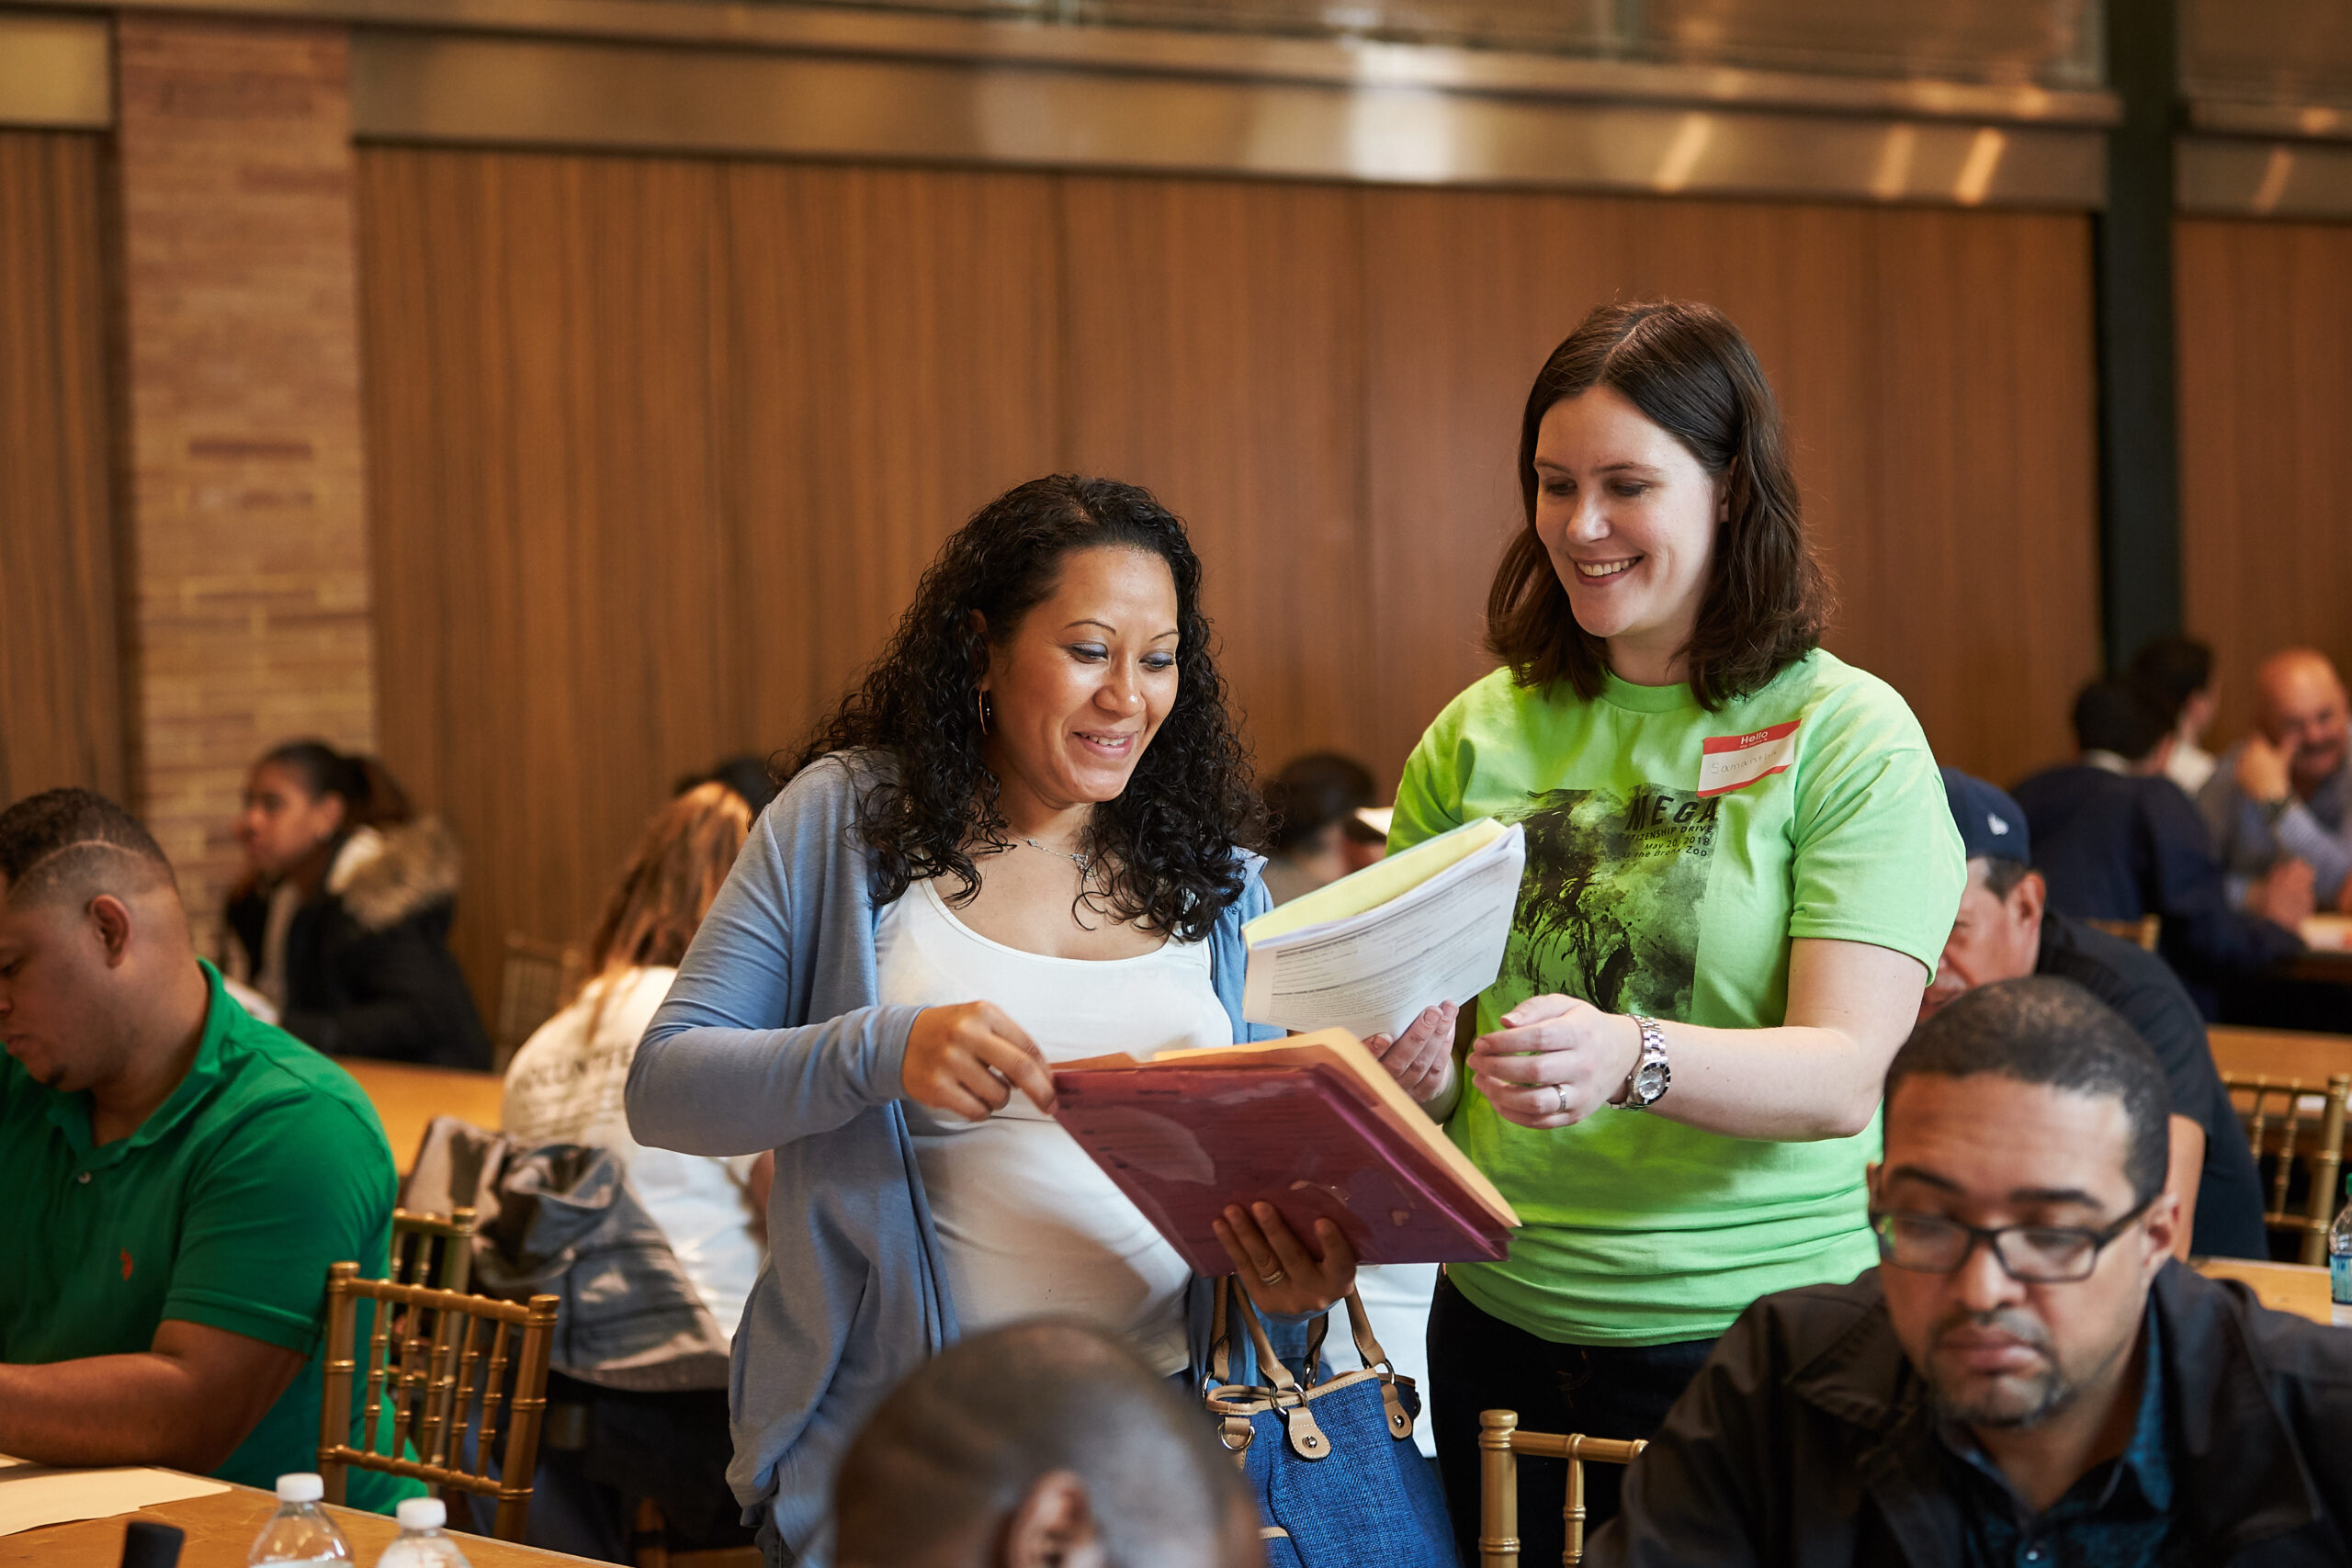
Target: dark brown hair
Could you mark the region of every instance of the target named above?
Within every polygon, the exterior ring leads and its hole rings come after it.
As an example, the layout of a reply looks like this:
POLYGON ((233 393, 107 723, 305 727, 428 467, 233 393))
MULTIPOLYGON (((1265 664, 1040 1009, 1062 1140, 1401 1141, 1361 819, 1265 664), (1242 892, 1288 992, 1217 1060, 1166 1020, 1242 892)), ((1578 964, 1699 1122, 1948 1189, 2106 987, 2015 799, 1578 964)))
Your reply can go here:
POLYGON ((1709 474, 1726 480, 1728 518, 1718 526, 1711 574, 1685 654, 1692 693, 1709 710, 1758 689, 1816 647, 1831 604, 1828 584, 1806 541, 1777 404, 1764 374, 1739 329, 1713 306, 1681 301, 1647 301, 1596 309, 1552 354, 1533 383, 1523 414, 1518 469, 1527 525, 1508 546, 1488 593, 1487 648, 1524 687, 1566 682, 1587 700, 1600 694, 1607 668, 1605 644, 1577 623, 1555 567, 1535 531, 1538 486, 1533 464, 1541 423, 1553 406, 1597 387, 1610 387, 1679 441, 1709 474))

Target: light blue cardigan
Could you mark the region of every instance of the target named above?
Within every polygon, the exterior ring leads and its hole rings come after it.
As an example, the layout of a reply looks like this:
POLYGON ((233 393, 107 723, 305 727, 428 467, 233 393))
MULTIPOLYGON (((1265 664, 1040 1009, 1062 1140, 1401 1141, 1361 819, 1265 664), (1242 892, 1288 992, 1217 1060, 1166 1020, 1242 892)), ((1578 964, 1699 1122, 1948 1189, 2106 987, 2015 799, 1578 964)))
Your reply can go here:
MULTIPOLYGON (((900 1098, 902 1055, 918 1007, 879 1003, 875 936, 882 910, 871 900, 868 858, 852 829, 869 761, 839 754, 805 769, 762 814, 639 1045, 626 1088, 628 1126, 642 1145, 722 1157, 774 1148, 776 1168, 768 1208, 769 1261, 757 1279, 734 1338, 730 1396, 735 1452, 728 1480, 747 1508, 767 1507, 794 1562, 827 1551, 830 1490, 839 1459, 865 1417, 906 1374, 957 1337, 956 1319, 900 1098)), ((1256 855, 1248 855, 1246 889, 1209 936, 1214 984, 1239 1042, 1276 1037, 1281 1031, 1248 1026, 1240 1013, 1246 956, 1239 926, 1270 906, 1256 855)), ((1194 1372, 1206 1364, 1208 1288, 1196 1279, 1190 1301, 1194 1372)), ((1253 1380, 1243 1336, 1236 1376, 1253 1380)))

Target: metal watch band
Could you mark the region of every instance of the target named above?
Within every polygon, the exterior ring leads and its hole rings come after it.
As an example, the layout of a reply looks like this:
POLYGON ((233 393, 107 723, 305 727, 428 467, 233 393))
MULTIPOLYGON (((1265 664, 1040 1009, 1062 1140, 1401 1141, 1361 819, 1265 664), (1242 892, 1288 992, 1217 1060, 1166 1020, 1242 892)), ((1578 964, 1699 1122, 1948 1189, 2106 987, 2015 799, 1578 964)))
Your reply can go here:
POLYGON ((1645 1015, 1629 1013, 1628 1017, 1638 1026, 1643 1050, 1627 1079, 1625 1099, 1614 1108, 1632 1111, 1645 1111, 1666 1093, 1670 1082, 1670 1074, 1663 1032, 1655 1020, 1645 1015), (1645 1070, 1655 1066, 1656 1089, 1645 1095, 1641 1084, 1645 1070))

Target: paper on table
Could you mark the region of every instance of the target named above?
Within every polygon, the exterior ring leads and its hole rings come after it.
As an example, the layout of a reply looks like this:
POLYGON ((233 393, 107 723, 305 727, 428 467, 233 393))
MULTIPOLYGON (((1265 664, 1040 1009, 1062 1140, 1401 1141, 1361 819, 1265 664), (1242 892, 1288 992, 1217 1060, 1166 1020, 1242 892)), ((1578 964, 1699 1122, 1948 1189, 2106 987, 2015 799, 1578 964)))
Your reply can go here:
POLYGON ((1524 829, 1482 818, 1285 906, 1244 927, 1249 947, 1243 1013, 1249 1021, 1303 1031, 1339 1027, 1360 1036, 1396 1033, 1428 1005, 1465 1001, 1493 983, 1499 972, 1524 863, 1524 829), (1425 852, 1442 868, 1414 882, 1415 861, 1425 852), (1365 886, 1397 889, 1371 907, 1359 908, 1365 886), (1301 924, 1299 913, 1338 912, 1337 917, 1301 924))
POLYGON ((0 1455, 0 1537, 54 1524, 107 1517, 161 1505, 230 1491, 226 1483, 165 1470, 130 1467, 95 1469, 51 1468, 0 1455))

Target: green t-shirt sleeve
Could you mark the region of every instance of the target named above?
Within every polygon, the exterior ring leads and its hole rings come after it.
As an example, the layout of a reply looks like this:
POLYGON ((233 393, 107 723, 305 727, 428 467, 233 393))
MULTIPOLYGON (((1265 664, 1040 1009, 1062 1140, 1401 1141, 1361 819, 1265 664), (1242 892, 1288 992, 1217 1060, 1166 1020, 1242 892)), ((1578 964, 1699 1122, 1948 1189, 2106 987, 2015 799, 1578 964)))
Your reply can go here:
POLYGON ((1472 744, 1462 732, 1459 698, 1435 719, 1407 761, 1401 775, 1393 813, 1387 848, 1393 854, 1463 825, 1460 804, 1470 769, 1465 749, 1472 744))
POLYGON ((1852 941, 1888 948, 1917 959, 1931 977, 1951 928, 1965 879, 1965 862, 1934 758, 1915 718, 1893 690, 1874 681, 1814 717, 1821 726, 1803 761, 1794 816, 1790 937, 1852 941))
POLYGON ((162 1317, 204 1324, 308 1355, 316 1348, 321 1334, 329 1266, 337 1261, 356 1261, 365 1275, 381 1276, 396 1185, 391 1160, 379 1125, 332 1096, 319 1095, 258 1106, 221 1145, 216 1157, 191 1186, 162 1317))

